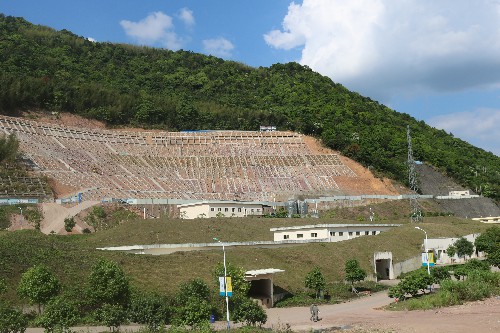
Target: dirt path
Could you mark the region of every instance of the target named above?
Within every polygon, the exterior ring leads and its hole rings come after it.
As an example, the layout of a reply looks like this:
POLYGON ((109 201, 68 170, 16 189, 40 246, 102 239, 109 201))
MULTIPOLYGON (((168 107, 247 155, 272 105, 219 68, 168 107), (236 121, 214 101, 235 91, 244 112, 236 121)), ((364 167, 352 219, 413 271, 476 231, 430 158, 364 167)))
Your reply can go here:
POLYGON ((76 215, 80 212, 99 203, 99 201, 84 201, 82 203, 69 208, 67 208, 59 204, 53 203, 46 203, 42 204, 43 214, 44 218, 41 224, 41 230, 44 234, 48 234, 53 231, 57 234, 61 232, 62 229, 64 229, 64 219, 68 217, 72 217, 76 215))
MULTIPOLYGON (((281 308, 267 309, 268 319, 265 327, 283 331, 289 326, 293 332, 311 332, 323 330, 341 330, 346 332, 359 333, 423 333, 436 332, 443 333, 482 332, 500 332, 500 296, 481 301, 473 302, 458 306, 428 311, 385 311, 376 309, 392 302, 384 291, 349 302, 333 305, 320 305, 320 321, 315 323, 309 320, 310 315, 308 307, 281 308)), ((107 327, 74 327, 75 332, 94 333, 108 331, 107 327)), ((121 332, 137 332, 142 327, 135 325, 129 325, 120 327, 121 332)), ((226 322, 218 322, 214 324, 214 328, 220 331, 226 330, 226 322)), ((43 328, 28 328, 26 333, 43 333, 43 328)), ((231 322, 231 328, 240 326, 231 322)))
POLYGON ((376 309, 392 302, 385 291, 374 295, 361 298, 351 302, 333 305, 320 305, 320 316, 322 320, 313 324, 309 319, 309 308, 272 309, 268 310, 268 322, 265 327, 282 328, 287 322, 293 331, 309 331, 319 329, 341 328, 349 332, 377 332, 426 333, 430 332, 455 333, 475 331, 480 332, 500 332, 500 297, 492 298, 484 301, 474 302, 459 306, 427 311, 385 311, 376 309))

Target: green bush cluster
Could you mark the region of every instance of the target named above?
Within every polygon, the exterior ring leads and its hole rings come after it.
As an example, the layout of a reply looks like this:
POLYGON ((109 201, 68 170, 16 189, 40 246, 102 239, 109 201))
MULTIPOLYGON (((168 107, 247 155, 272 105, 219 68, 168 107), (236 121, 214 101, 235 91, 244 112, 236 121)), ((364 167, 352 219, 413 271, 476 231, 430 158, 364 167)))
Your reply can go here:
POLYGON ((431 268, 431 276, 427 275, 426 269, 420 269, 405 275, 399 284, 390 288, 389 295, 405 302, 397 302, 388 306, 389 309, 399 310, 406 309, 404 310, 430 309, 455 305, 470 301, 481 300, 496 295, 500 295, 500 273, 491 271, 489 262, 473 259, 462 265, 457 265, 442 267, 435 267, 431 268), (436 293, 420 293, 425 289, 426 284, 436 283, 441 284, 436 293), (451 279, 452 272, 456 280, 451 279))
MULTIPOLYGON (((164 330, 165 325, 169 324, 180 329, 187 326, 203 330, 210 329, 208 323, 212 314, 217 320, 225 317, 222 313, 222 297, 215 296, 215 291, 202 280, 195 279, 181 285, 176 297, 171 298, 155 293, 133 290, 129 282, 129 278, 115 261, 101 259, 94 264, 84 287, 63 288, 55 275, 44 265, 37 265, 29 269, 23 274, 17 290, 19 297, 26 299, 29 303, 38 305, 38 311, 31 320, 31 324, 44 328, 46 332, 70 332, 72 326, 79 324, 98 324, 108 326, 113 331, 118 330, 121 325, 130 321, 144 325, 148 331, 153 332, 164 330)), ((234 266, 228 263, 228 275, 233 277, 233 295, 230 299, 231 320, 255 326, 266 322, 267 316, 262 307, 248 298, 249 283, 244 280, 244 270, 234 266)), ((28 324, 30 318, 0 299, 0 333, 24 332, 28 324)), ((6 290, 5 280, 0 280, 0 294, 6 290)), ((221 274, 219 265, 213 276, 221 274)))

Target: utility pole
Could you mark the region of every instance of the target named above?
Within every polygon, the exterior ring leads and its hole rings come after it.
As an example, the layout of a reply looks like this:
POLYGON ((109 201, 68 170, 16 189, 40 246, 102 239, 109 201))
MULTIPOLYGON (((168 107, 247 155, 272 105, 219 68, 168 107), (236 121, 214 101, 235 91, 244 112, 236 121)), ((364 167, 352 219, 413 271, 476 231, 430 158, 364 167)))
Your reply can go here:
POLYGON ((408 180, 410 189, 412 192, 410 195, 410 204, 411 210, 410 214, 411 222, 422 222, 423 219, 422 214, 418 200, 418 189, 417 176, 415 168, 415 162, 413 158, 412 143, 409 124, 407 127, 407 131, 408 153, 408 158, 407 162, 408 166, 408 180))

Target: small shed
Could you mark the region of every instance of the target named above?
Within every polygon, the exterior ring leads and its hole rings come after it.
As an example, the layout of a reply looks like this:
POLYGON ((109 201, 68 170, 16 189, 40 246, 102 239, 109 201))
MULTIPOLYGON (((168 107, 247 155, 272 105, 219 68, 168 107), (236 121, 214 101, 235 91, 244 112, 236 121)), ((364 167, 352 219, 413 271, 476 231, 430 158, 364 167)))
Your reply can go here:
POLYGON ((284 293, 276 294, 274 293, 274 289, 273 278, 276 273, 284 272, 284 270, 271 268, 266 269, 250 270, 245 273, 245 280, 250 282, 251 284, 249 295, 253 300, 258 300, 260 305, 267 308, 272 308, 277 301, 284 297, 284 293))

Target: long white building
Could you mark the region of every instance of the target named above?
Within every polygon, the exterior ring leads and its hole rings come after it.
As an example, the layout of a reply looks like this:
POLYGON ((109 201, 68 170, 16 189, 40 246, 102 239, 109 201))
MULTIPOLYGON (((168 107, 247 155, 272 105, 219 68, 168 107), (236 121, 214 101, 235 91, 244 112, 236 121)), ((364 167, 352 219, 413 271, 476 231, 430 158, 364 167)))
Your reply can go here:
POLYGON ((388 230, 395 227, 399 227, 401 224, 319 224, 317 225, 310 225, 285 227, 271 228, 270 231, 274 233, 274 241, 299 240, 309 240, 326 239, 331 242, 335 242, 347 240, 363 236, 372 236, 388 230))
POLYGON ((176 205, 179 209, 180 217, 183 219, 209 218, 220 217, 235 217, 258 216, 263 216, 263 205, 258 203, 229 201, 202 201, 198 202, 176 205))

